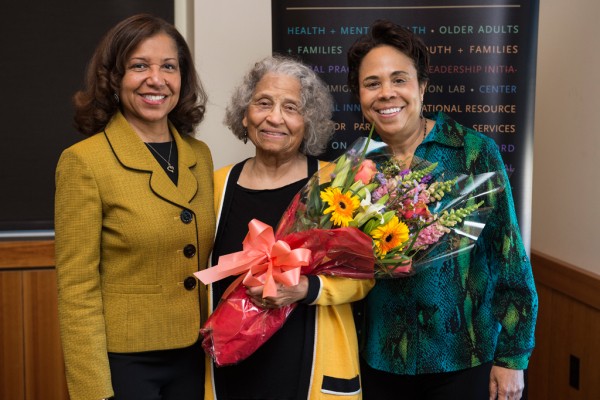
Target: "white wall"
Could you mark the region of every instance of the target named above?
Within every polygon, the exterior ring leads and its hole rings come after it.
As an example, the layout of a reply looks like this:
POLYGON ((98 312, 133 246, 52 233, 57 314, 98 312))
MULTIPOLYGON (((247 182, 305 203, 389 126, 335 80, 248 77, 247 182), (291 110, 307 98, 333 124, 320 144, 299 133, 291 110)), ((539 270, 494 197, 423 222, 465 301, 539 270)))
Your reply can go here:
POLYGON ((600 275, 600 257, 596 247, 600 248, 600 119, 595 113, 600 112, 600 39, 596 23, 600 18, 600 3, 596 0, 540 0, 540 16, 536 100, 534 151, 532 248, 600 275))
MULTIPOLYGON (((600 112, 600 41, 596 26, 600 16, 600 3, 596 0, 540 0, 539 39, 535 117, 532 234, 532 248, 587 270, 600 274, 600 252, 595 252, 595 246, 600 247, 600 174, 600 125, 595 112, 600 112)), ((225 0, 219 1, 195 0, 194 5, 194 44, 197 66, 210 97, 210 101, 206 121, 201 124, 198 137, 210 144, 216 167, 237 161, 251 154, 252 149, 238 141, 221 123, 225 106, 232 89, 253 62, 271 53, 271 21, 270 0, 225 0)))
POLYGON ((271 54, 271 0, 223 0, 219 1, 197 0, 194 3, 194 47, 196 65, 201 79, 209 96, 209 102, 205 119, 201 124, 196 136, 210 146, 216 168, 238 161, 254 154, 254 146, 250 143, 245 145, 235 137, 223 124, 224 111, 234 87, 238 85, 246 71, 258 60, 271 54))

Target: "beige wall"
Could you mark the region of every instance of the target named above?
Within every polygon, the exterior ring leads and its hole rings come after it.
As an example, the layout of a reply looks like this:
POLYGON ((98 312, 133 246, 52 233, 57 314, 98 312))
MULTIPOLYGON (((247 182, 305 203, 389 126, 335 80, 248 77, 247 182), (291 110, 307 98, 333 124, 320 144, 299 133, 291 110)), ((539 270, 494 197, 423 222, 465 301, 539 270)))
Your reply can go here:
MULTIPOLYGON (((595 0, 540 0, 539 39, 534 146, 534 162, 532 230, 532 248, 600 275, 600 264, 595 247, 600 248, 600 174, 600 133, 594 112, 600 112, 600 79, 598 72, 600 65, 600 41, 598 37, 597 22, 600 18, 600 3, 595 0)), ((217 168, 252 154, 251 148, 234 139, 231 134, 221 123, 228 97, 242 75, 255 60, 271 53, 270 0, 227 0, 219 1, 195 0, 194 5, 194 46, 199 73, 211 97, 206 119, 200 127, 198 137, 210 144, 217 168)))
POLYGON ((225 0, 219 1, 195 0, 194 5, 195 25, 194 42, 196 66, 203 83, 209 95, 209 102, 205 121, 201 124, 197 137, 204 141, 210 146, 216 168, 232 163, 253 155, 254 147, 249 143, 245 145, 235 137, 222 123, 226 106, 233 88, 238 85, 245 73, 255 61, 271 54, 271 0, 225 0))
POLYGON ((536 101, 534 154, 532 248, 600 275, 600 210, 600 116, 594 114, 600 111, 600 39, 596 23, 600 18, 600 3, 596 0, 540 0, 540 13, 536 101))

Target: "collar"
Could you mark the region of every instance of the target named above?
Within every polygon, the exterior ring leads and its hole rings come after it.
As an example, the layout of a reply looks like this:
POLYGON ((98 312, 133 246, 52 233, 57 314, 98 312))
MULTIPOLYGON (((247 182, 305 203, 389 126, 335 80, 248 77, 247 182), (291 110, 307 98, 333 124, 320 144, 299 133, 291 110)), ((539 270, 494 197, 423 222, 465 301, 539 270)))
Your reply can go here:
POLYGON ((151 172, 150 184, 153 190, 162 197, 179 204, 185 205, 193 198, 197 191, 197 181, 190 169, 197 164, 196 156, 193 150, 169 121, 169 128, 175 141, 178 153, 178 186, 174 185, 140 138, 129 124, 121 112, 117 112, 109 122, 104 131, 106 137, 112 150, 119 161, 126 168, 151 172))
POLYGON ((437 142, 443 145, 454 147, 464 147, 465 143, 465 136, 468 132, 468 128, 464 127, 442 112, 435 113, 431 119, 435 120, 435 124, 433 128, 422 143, 423 144, 430 142, 437 142))

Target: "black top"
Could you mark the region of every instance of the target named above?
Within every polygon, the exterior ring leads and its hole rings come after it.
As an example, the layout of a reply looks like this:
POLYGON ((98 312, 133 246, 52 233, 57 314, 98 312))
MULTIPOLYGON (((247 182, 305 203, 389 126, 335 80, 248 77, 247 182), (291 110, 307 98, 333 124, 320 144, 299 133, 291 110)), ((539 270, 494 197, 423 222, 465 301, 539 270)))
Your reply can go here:
POLYGON ((157 161, 160 164, 167 175, 173 182, 177 187, 178 177, 178 154, 176 145, 175 140, 168 142, 150 143, 145 143, 149 151, 150 151, 157 161), (167 170, 168 164, 166 160, 169 160, 170 164, 175 168, 173 172, 167 170), (156 153, 160 153, 160 156, 156 153))
MULTIPOLYGON (((282 328, 277 332, 253 354, 245 360, 233 366, 215 367, 214 374, 217 399, 269 399, 278 400, 306 398, 306 394, 300 395, 297 388, 307 386, 303 380, 310 379, 310 370, 312 363, 312 351, 314 340, 314 307, 299 303, 282 328)), ((213 265, 218 261, 218 256, 242 250, 242 242, 248 231, 248 223, 254 218, 272 226, 274 231, 281 216, 297 192, 304 187, 308 179, 303 179, 280 188, 267 190, 253 190, 241 187, 236 183, 245 161, 236 165, 230 174, 213 253, 213 265)), ((225 290, 236 277, 232 277, 213 283, 213 300, 220 298, 225 290)), ((318 169, 318 160, 309 157, 308 177, 318 169)))

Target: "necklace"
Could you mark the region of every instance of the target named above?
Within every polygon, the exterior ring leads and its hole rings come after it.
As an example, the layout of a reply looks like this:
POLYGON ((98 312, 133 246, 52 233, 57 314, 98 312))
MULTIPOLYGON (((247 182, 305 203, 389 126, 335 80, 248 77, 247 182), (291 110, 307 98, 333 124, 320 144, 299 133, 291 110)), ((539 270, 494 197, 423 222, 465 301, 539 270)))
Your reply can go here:
POLYGON ((175 169, 175 168, 170 162, 172 151, 173 140, 170 141, 169 154, 168 159, 165 159, 150 143, 146 143, 147 146, 153 151, 162 159, 167 163, 167 167, 166 168, 170 173, 174 173, 175 169))
POLYGON ((424 122, 423 131, 423 138, 424 140, 427 134, 427 119, 423 118, 424 122))

